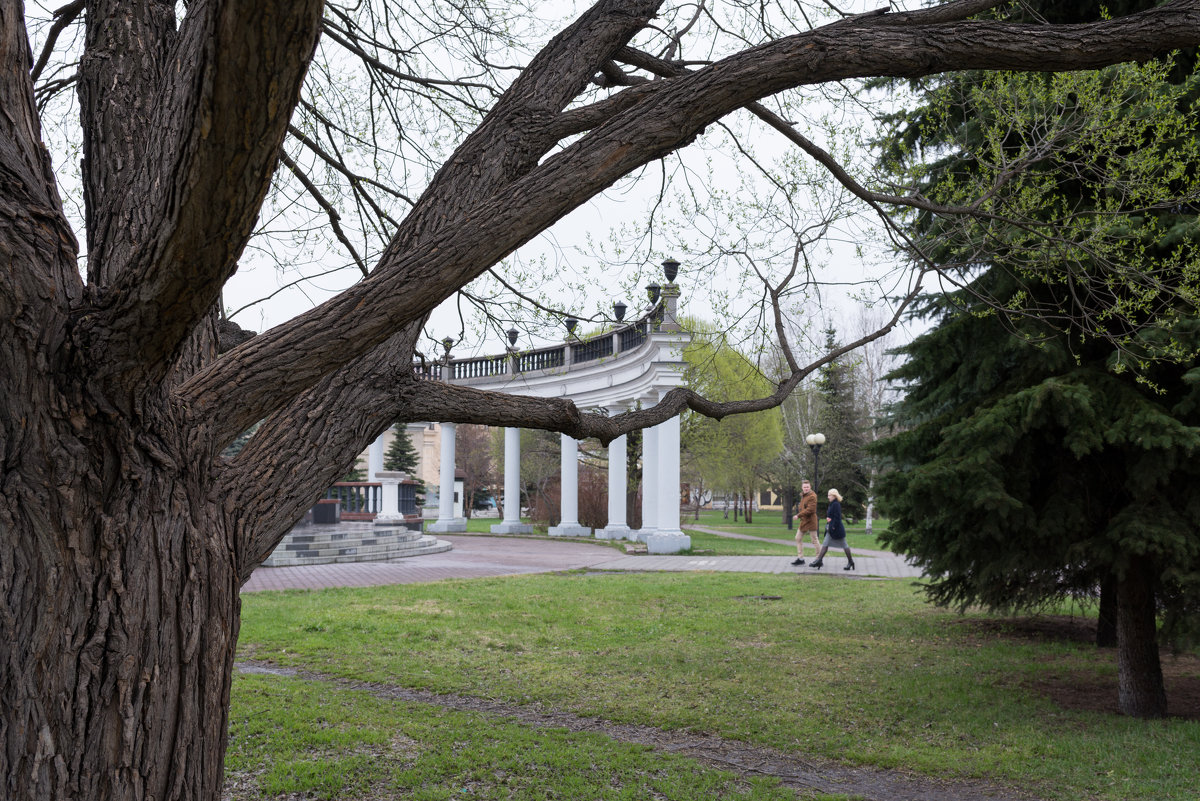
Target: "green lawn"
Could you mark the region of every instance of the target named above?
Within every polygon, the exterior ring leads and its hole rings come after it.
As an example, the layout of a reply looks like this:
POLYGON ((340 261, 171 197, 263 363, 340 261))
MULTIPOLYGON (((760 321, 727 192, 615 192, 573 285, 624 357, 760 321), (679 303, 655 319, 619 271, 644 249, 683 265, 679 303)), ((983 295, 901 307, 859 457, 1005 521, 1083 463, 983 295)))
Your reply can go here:
MULTIPOLYGON (((701 511, 699 524, 691 513, 682 514, 681 527, 692 537, 692 553, 709 553, 716 555, 795 555, 794 530, 789 531, 781 521, 777 512, 755 514, 753 525, 747 525, 741 518, 735 523, 732 518, 724 519, 722 512, 701 511), (726 538, 697 531, 690 527, 698 524, 706 527, 780 540, 780 544, 762 543, 726 538)), ((866 536, 862 521, 847 526, 847 541, 851 548, 879 550, 883 548, 873 536, 866 536)), ((501 521, 495 518, 472 518, 467 521, 467 533, 490 534, 492 525, 501 521)), ((887 528, 887 520, 875 520, 876 533, 887 528)), ((533 536, 546 536, 545 528, 535 527, 533 536)), ((805 553, 811 558, 813 549, 809 541, 805 553)), ((598 540, 596 544, 609 544, 609 541, 598 540)))
MULTIPOLYGON (((759 512, 754 515, 752 524, 746 524, 743 517, 734 523, 732 512, 727 520, 722 511, 702 510, 698 522, 693 513, 685 514, 681 522, 682 527, 686 530, 696 525, 732 532, 780 540, 790 547, 778 553, 795 553, 794 538, 797 530, 789 530, 782 521, 780 511, 759 512)), ((877 540, 874 535, 887 530, 888 523, 887 519, 876 519, 873 524, 874 534, 868 536, 865 532, 865 524, 861 521, 846 525, 848 546, 852 549, 886 550, 877 540)), ((749 553, 741 550, 718 550, 717 555, 729 555, 749 553)), ((812 550, 810 541, 806 554, 812 550)), ((824 531, 824 521, 821 521, 821 530, 824 531)), ((697 546, 693 536, 693 548, 697 546)), ((772 551, 763 553, 776 553, 772 551)))
MULTIPOLYGON (((804 575, 570 573, 314 592, 256 593, 245 596, 240 655, 342 676, 521 703, 672 729, 690 729, 802 754, 836 755, 845 761, 948 777, 989 777, 1053 799, 1194 799, 1196 753, 1200 751, 1200 723, 1175 719, 1149 723, 1104 713, 1060 709, 1034 687, 1049 680, 1115 683, 1115 654, 1078 643, 1012 639, 970 624, 975 620, 928 607, 907 581, 847 581, 804 575)), ((279 764, 293 765, 262 794, 316 791, 320 776, 345 776, 322 797, 383 798, 380 787, 407 787, 396 798, 450 798, 466 782, 485 798, 693 798, 645 784, 638 763, 666 783, 713 782, 712 798, 775 798, 772 782, 745 788, 685 760, 661 766, 617 743, 566 733, 535 754, 520 726, 504 720, 439 715, 383 704, 358 693, 292 680, 241 676, 234 686, 230 770, 235 776, 274 776, 279 764), (519 794, 485 768, 493 759, 508 764, 525 759, 531 783, 519 794), (594 765, 595 785, 572 785, 583 763, 594 765), (598 789, 609 773, 628 796, 598 789), (345 731, 348 741, 323 739, 345 731), (392 761, 369 756, 382 749, 392 761)), ((503 776, 526 773, 503 767, 503 776)))

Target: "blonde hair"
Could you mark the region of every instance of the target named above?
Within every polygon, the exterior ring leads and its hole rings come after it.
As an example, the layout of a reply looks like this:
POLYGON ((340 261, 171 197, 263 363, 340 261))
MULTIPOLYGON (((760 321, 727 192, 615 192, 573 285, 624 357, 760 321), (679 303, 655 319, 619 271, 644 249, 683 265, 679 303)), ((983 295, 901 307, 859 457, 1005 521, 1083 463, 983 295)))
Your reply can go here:
POLYGON ((837 489, 832 488, 828 491, 827 495, 831 495, 835 497, 838 502, 842 502, 843 498, 840 494, 837 489))

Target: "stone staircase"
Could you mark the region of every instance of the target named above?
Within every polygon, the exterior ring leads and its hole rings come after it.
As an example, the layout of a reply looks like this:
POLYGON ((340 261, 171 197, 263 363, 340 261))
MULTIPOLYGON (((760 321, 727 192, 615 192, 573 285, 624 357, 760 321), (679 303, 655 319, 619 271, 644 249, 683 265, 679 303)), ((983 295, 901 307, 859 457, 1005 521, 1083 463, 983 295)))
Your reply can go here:
POLYGON ((331 524, 302 524, 292 529, 263 563, 267 567, 275 567, 375 561, 393 561, 403 558, 446 551, 452 548, 451 543, 421 533, 421 520, 414 520, 411 527, 378 526, 368 522, 354 522, 331 524))

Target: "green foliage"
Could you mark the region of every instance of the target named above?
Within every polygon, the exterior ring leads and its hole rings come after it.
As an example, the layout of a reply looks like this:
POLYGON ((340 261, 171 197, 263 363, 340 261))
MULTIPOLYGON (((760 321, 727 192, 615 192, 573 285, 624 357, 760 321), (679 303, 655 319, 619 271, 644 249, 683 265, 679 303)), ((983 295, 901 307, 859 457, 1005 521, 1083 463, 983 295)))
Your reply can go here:
POLYGON ((406 473, 411 477, 415 478, 419 462, 419 455, 414 447, 404 424, 397 424, 392 427, 394 436, 384 456, 383 465, 385 470, 406 473))
MULTIPOLYGON (((782 448, 782 435, 779 409, 773 409, 761 412, 733 415, 719 421, 688 411, 684 413, 681 423, 681 445, 711 488, 753 494, 782 448)), ((689 387, 712 400, 721 401, 750 400, 769 394, 774 388, 752 362, 732 348, 718 335, 698 330, 683 354, 687 367, 686 382, 689 387)))
MULTIPOLYGON (((853 366, 847 356, 830 363, 821 369, 817 386, 822 402, 817 413, 817 430, 825 435, 826 443, 821 447, 819 484, 816 488, 819 504, 823 508, 828 489, 837 488, 844 498, 843 505, 846 514, 855 517, 861 516, 867 493, 867 477, 864 469, 867 419, 860 405, 853 373, 853 366)), ((825 330, 827 353, 840 346, 836 339, 836 331, 830 327, 825 330)))
MULTIPOLYGON (((1122 581, 1135 568, 1151 564, 1166 635, 1181 640, 1200 624, 1200 504, 1192 500, 1200 418, 1196 413, 1197 289, 1200 283, 1200 239, 1194 205, 1200 193, 1196 105, 1200 83, 1193 71, 1195 53, 1172 61, 1120 66, 1090 74, 961 74, 944 79, 917 110, 901 117, 887 153, 899 178, 916 182, 936 203, 968 208, 972 215, 913 214, 909 219, 913 253, 960 277, 962 290, 944 299, 928 299, 920 313, 938 318, 938 326, 904 349, 910 360, 895 376, 909 382, 909 394, 894 412, 900 432, 879 449, 896 467, 880 488, 894 523, 884 542, 914 558, 934 577, 927 591, 937 603, 964 607, 980 602, 996 609, 1034 608, 1122 581)), ((1054 15, 1083 13, 1075 2, 1044 3, 1054 15)))
POLYGON ((943 273, 958 274, 968 283, 984 265, 1009 272, 1020 284, 1003 299, 988 297, 991 307, 1014 320, 1031 315, 1053 322, 1058 331, 1108 340, 1140 369, 1153 357, 1187 361, 1192 355, 1174 329, 1200 302, 1200 231, 1195 210, 1200 202, 1200 140, 1195 136, 1200 82, 1188 61, 1182 66, 1172 61, 1121 65, 1097 72, 1055 74, 970 73, 947 79, 927 95, 920 110, 899 116, 884 159, 899 180, 921 187, 930 201, 970 213, 934 215, 927 211, 910 213, 911 228, 919 234, 910 255, 917 261, 932 259, 943 273), (1148 326, 1164 332, 1149 352, 1137 333, 1148 326))

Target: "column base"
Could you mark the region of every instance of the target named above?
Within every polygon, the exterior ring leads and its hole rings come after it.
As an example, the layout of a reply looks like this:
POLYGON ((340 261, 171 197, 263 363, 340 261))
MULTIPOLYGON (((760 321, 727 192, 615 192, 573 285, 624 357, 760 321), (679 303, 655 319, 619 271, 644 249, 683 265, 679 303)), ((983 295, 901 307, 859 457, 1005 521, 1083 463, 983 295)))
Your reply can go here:
POLYGON ((532 533, 532 525, 524 523, 504 521, 498 524, 493 524, 490 528, 491 533, 496 534, 523 534, 532 533))
POLYGON ((402 514, 396 513, 378 513, 372 523, 376 526, 399 527, 404 527, 406 520, 402 514))
POLYGON ((592 531, 590 528, 583 526, 577 523, 565 523, 548 529, 548 535, 552 537, 591 537, 592 531))
POLYGON ((646 537, 647 553, 652 554, 669 554, 678 553, 691 547, 691 540, 689 536, 678 532, 656 532, 646 537))
POLYGON ((426 530, 430 533, 446 533, 465 532, 467 529, 467 524, 465 518, 459 518, 445 520, 439 519, 428 526, 426 530))
POLYGON ((620 525, 618 526, 609 526, 603 529, 597 529, 595 532, 595 538, 608 540, 629 539, 632 531, 627 525, 620 525))
POLYGON ((627 538, 634 542, 646 542, 646 537, 651 536, 657 533, 657 530, 652 528, 644 528, 640 529, 632 529, 627 538))

